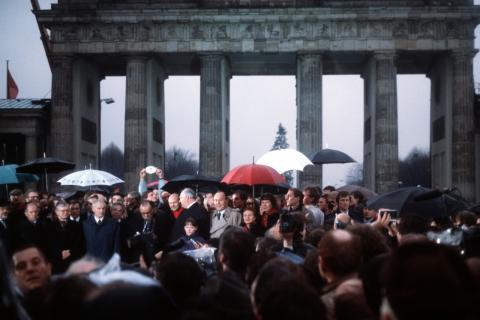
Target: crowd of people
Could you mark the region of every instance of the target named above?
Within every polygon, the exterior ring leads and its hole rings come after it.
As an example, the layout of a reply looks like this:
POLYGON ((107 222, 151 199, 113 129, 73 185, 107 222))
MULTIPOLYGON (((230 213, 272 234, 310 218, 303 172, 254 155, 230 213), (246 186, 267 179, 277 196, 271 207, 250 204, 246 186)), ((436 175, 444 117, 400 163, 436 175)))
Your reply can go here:
POLYGON ((446 219, 431 219, 419 212, 403 213, 400 218, 391 216, 388 211, 377 211, 367 207, 361 192, 338 192, 332 187, 290 188, 285 195, 263 194, 257 198, 243 191, 198 194, 189 187, 172 194, 162 190, 163 172, 157 171, 159 189, 147 190, 145 182, 145 170, 141 170, 138 190, 126 193, 86 192, 83 196, 61 197, 32 190, 11 190, 8 200, 0 202, 0 272, 1 282, 0 317, 6 319, 264 319, 479 319, 480 285, 479 219, 474 212, 461 211, 446 219), (458 244, 443 244, 437 235, 446 230, 456 230, 466 236, 458 244))

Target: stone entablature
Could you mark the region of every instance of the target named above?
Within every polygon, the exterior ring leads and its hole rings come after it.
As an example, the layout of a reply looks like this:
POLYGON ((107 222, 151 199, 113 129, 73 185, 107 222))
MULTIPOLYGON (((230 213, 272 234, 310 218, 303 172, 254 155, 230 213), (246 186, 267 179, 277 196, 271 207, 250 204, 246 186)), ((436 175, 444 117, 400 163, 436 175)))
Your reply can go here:
POLYGON ((473 0, 375 0, 278 0, 59 0, 57 5, 52 5, 64 8, 88 8, 121 7, 125 8, 132 7, 140 8, 145 7, 168 8, 243 8, 300 7, 356 7, 379 6, 383 7, 404 6, 456 6, 469 5, 473 4, 473 0))
POLYGON ((420 50, 448 50, 462 48, 471 48, 473 44, 473 31, 480 18, 480 8, 469 7, 408 8, 396 8, 395 10, 310 8, 306 9, 258 9, 252 13, 252 9, 220 10, 149 10, 140 12, 133 10, 98 11, 94 14, 86 12, 73 15, 66 13, 59 16, 53 11, 38 11, 38 20, 51 28, 52 53, 57 54, 79 53, 94 54, 113 52, 118 53, 138 53, 143 52, 156 53, 200 52, 211 51, 256 53, 261 52, 293 52, 318 50, 329 51, 420 50))

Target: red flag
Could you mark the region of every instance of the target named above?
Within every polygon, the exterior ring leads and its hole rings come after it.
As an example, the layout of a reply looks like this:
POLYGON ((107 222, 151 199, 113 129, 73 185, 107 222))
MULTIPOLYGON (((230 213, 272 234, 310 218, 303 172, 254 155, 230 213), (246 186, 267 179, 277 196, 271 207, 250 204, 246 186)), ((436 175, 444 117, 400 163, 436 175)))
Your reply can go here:
POLYGON ((19 91, 17 85, 14 80, 7 66, 7 99, 16 99, 17 96, 19 91))

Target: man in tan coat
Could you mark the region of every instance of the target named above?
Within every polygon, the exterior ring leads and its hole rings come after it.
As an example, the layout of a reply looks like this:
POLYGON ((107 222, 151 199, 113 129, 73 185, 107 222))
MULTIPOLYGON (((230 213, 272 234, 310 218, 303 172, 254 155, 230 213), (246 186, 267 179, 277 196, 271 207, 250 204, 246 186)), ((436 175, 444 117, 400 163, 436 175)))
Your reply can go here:
POLYGON ((232 208, 228 207, 228 200, 226 194, 222 191, 218 191, 214 196, 214 201, 215 211, 212 216, 211 219, 210 238, 220 238, 224 231, 230 226, 240 226, 242 219, 241 213, 236 210, 232 208))

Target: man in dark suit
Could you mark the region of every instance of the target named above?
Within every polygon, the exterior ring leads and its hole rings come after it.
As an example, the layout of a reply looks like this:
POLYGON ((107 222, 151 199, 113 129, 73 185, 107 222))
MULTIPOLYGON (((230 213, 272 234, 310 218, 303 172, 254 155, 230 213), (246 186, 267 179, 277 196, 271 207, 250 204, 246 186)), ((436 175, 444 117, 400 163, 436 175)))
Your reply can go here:
POLYGON ((12 254, 11 249, 10 228, 10 224, 8 219, 9 207, 9 202, 3 199, 0 199, 0 241, 3 245, 8 255, 12 254))
POLYGON ((85 239, 86 249, 86 253, 107 262, 114 253, 119 253, 120 245, 120 235, 119 224, 111 218, 105 215, 106 211, 106 204, 103 200, 98 200, 92 204, 93 215, 83 221, 83 231, 85 239))
POLYGON ((49 233, 50 237, 50 249, 52 256, 52 261, 53 273, 61 273, 65 272, 69 265, 74 261, 82 257, 84 253, 84 241, 82 227, 81 223, 69 219, 69 211, 68 204, 64 202, 58 202, 55 208, 55 217, 51 225, 51 229, 49 233))
POLYGON ((178 217, 175 221, 172 230, 170 234, 170 242, 175 241, 185 235, 184 227, 186 219, 190 217, 194 219, 198 224, 198 231, 199 235, 205 239, 209 239, 209 233, 210 225, 208 216, 205 210, 196 200, 196 196, 194 191, 189 188, 185 188, 180 194, 180 200, 181 206, 185 209, 178 217))
POLYGON ((142 200, 139 209, 139 213, 127 219, 127 243, 129 250, 129 256, 131 261, 125 261, 133 263, 139 262, 140 255, 143 255, 144 260, 148 266, 154 258, 154 254, 163 249, 167 244, 173 219, 169 214, 162 212, 158 212, 154 206, 154 203, 148 200, 142 200))
POLYGON ((15 223, 11 225, 12 229, 12 248, 14 249, 27 245, 25 244, 34 245, 44 252, 48 260, 51 260, 51 255, 49 243, 49 239, 50 221, 45 219, 40 219, 40 208, 36 202, 31 202, 26 205, 23 217, 19 217, 15 223))

